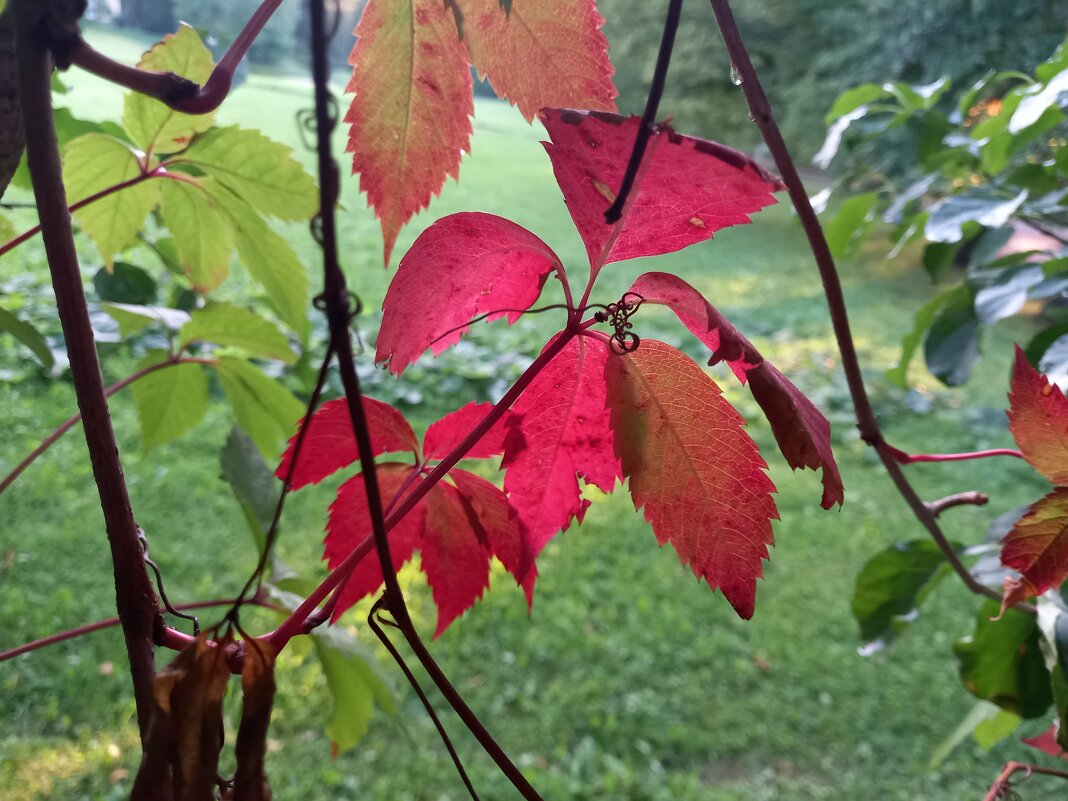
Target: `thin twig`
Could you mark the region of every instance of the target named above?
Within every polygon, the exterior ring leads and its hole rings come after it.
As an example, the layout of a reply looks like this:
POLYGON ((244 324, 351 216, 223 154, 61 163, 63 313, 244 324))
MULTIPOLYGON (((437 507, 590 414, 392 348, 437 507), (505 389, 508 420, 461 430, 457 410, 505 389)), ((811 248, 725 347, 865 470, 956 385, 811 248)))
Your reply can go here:
POLYGON ((976 491, 967 491, 949 495, 933 501, 925 502, 926 506, 933 516, 937 518, 943 512, 951 508, 963 505, 969 505, 982 506, 988 504, 989 496, 984 493, 976 491))
POLYGON ((882 447, 897 461, 901 464, 907 464, 927 462, 947 462, 964 461, 995 457, 1013 457, 1019 459, 1025 458, 1020 450, 1008 448, 989 449, 980 451, 956 453, 929 454, 923 453, 917 454, 907 453, 883 442, 882 447))
MULTIPOLYGON (((80 412, 71 416, 50 433, 44 440, 0 481, 0 495, 19 477, 23 471, 83 418, 80 412)), ((181 364, 198 364, 213 365, 216 361, 209 359, 180 357, 146 367, 105 388, 105 396, 110 398, 114 394, 140 379, 159 370, 181 364)))
POLYGON ((984 801, 997 801, 1014 797, 1012 788, 1016 786, 1009 781, 1018 771, 1026 774, 1021 781, 1025 780, 1033 774, 1038 774, 1068 779, 1068 772, 1043 767, 1036 765, 1011 761, 1006 763, 998 777, 984 797, 984 801))
POLYGON ((159 606, 143 562, 138 530, 132 511, 108 407, 74 241, 54 123, 50 89, 52 62, 46 33, 40 25, 41 8, 38 0, 16 0, 19 96, 26 135, 26 155, 44 237, 44 243, 70 363, 70 367, 110 546, 116 589, 116 604, 126 643, 133 683, 138 722, 142 740, 147 734, 153 703, 153 680, 155 673, 153 634, 159 606))
MULTIPOLYGON (((816 214, 774 117, 771 107, 738 29, 728 0, 709 0, 730 57, 736 69, 751 115, 772 155, 806 235, 820 274, 861 438, 876 449, 891 479, 919 522, 926 528, 952 568, 971 591, 982 596, 1000 599, 1000 595, 977 580, 959 558, 939 526, 935 517, 905 477, 892 452, 886 447, 864 383, 837 269, 816 214)), ((1037 611, 1032 604, 1020 603, 1015 608, 1034 615, 1037 611)))

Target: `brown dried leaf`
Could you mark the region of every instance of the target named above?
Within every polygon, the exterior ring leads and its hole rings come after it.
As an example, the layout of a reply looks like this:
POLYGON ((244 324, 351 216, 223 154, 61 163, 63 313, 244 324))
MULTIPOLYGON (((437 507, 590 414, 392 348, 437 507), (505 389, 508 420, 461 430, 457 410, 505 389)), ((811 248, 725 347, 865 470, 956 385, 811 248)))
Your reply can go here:
POLYGON ((267 738, 276 686, 274 675, 275 651, 268 642, 250 639, 247 643, 242 678, 243 704, 242 715, 235 748, 237 764, 233 795, 234 801, 271 801, 272 795, 264 769, 265 754, 267 747, 267 738))

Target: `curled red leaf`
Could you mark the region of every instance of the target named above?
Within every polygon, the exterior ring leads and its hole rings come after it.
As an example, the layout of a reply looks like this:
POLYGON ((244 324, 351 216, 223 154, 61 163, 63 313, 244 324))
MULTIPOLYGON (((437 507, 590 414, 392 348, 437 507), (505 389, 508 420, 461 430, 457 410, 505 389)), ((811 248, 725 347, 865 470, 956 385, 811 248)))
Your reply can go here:
POLYGON ((1010 407, 1008 414, 1010 429, 1026 460, 1039 472, 1055 484, 1068 486, 1068 399, 1064 392, 1031 366, 1022 350, 1017 346, 1010 388, 1010 407))

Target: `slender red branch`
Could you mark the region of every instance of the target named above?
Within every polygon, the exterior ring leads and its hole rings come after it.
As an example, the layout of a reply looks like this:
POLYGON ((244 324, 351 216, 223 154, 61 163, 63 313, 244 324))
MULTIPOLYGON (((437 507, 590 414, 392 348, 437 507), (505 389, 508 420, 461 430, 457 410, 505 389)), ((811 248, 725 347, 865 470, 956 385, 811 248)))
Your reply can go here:
POLYGON ((948 509, 963 505, 974 505, 979 506, 986 505, 989 500, 989 496, 984 493, 973 491, 967 491, 946 496, 937 500, 924 503, 930 512, 936 517, 948 509))
MULTIPOLYGON (((19 477, 24 470, 81 420, 82 416, 79 412, 71 416, 57 427, 0 482, 0 495, 19 477)), ((179 364, 193 363, 210 365, 216 363, 210 359, 179 357, 146 367, 109 386, 105 390, 105 396, 109 398, 117 392, 144 377, 159 370, 179 364)))
MULTIPOLYGON (((860 434, 863 440, 876 449, 891 479, 919 522, 925 527, 954 571, 971 591, 980 595, 1000 599, 1001 595, 976 580, 954 551, 938 524, 934 514, 921 499, 905 477, 897 461, 885 444, 866 389, 852 333, 838 271, 818 219, 780 130, 736 23, 728 0, 709 0, 721 33, 738 76, 752 117, 773 157, 808 240, 820 274, 860 434)), ((1032 604, 1020 603, 1015 608, 1033 614, 1037 611, 1032 604)))
POLYGON ((884 443, 883 447, 893 458, 901 464, 908 464, 920 462, 952 462, 1003 456, 1013 457, 1023 460, 1024 456, 1020 450, 1006 448, 992 449, 971 452, 940 454, 910 454, 884 443))
MULTIPOLYGON (((6 661, 23 654, 65 641, 79 637, 104 629, 118 626, 120 622, 119 617, 112 617, 92 623, 83 625, 41 638, 7 650, 0 652, 0 662, 6 661)), ((233 599, 214 599, 189 603, 177 604, 173 607, 180 611, 226 606, 233 604, 233 599)), ((277 609, 274 605, 259 599, 251 599, 246 602, 253 603, 266 608, 277 609)))
POLYGON ((78 262, 55 129, 50 87, 52 64, 47 33, 41 24, 39 0, 16 0, 14 4, 17 25, 19 98, 26 137, 26 154, 60 319, 69 356, 71 372, 110 545, 116 588, 116 604, 125 639, 133 682, 139 729, 143 740, 146 735, 152 711, 155 668, 153 633, 159 605, 144 565, 138 528, 133 516, 111 421, 78 262))
POLYGON ((1006 763, 998 777, 984 797, 984 801, 998 801, 1002 799, 1008 799, 1017 797, 1013 790, 1014 785, 1010 780, 1018 772, 1026 773, 1021 781, 1027 779, 1033 774, 1038 774, 1068 779, 1068 772, 1043 767, 1035 765, 1011 761, 1006 763))

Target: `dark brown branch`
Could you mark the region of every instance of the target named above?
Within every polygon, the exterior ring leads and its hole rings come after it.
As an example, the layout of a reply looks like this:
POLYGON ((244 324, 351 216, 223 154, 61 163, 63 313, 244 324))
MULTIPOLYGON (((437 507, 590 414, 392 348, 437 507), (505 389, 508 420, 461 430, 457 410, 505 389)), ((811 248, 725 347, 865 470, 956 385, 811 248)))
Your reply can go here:
MULTIPOLYGON (((709 0, 729 54, 737 72, 751 115, 774 159, 806 235, 820 274, 860 433, 863 440, 875 448, 896 487, 918 520, 927 530, 953 569, 973 593, 1000 600, 1000 595, 974 578, 955 552, 939 526, 935 517, 905 477, 891 450, 886 447, 866 390, 852 334, 838 272, 818 219, 780 130, 736 23, 728 0, 709 0)), ((1016 609, 1034 614, 1036 609, 1030 604, 1017 604, 1016 609)))
POLYGON ((76 253, 53 118, 50 86, 52 66, 47 40, 39 24, 40 9, 37 0, 16 0, 14 4, 17 25, 19 97, 26 134, 27 159, 59 314, 70 361, 70 367, 109 540, 115 577, 117 610, 124 633, 132 677, 139 727, 143 739, 146 734, 152 707, 152 689, 155 670, 153 631, 158 611, 157 599, 142 560, 142 549, 132 511, 112 426, 76 253))
POLYGON ((1038 774, 1068 779, 1068 772, 1043 767, 1036 765, 1010 761, 1004 767, 996 780, 984 797, 984 801, 999 801, 999 799, 1009 799, 1017 797, 1012 788, 1019 783, 1012 783, 1011 779, 1018 771, 1026 774, 1021 781, 1025 780, 1033 774, 1038 774))
POLYGON ((963 505, 971 505, 982 506, 987 504, 990 496, 977 491, 967 491, 949 495, 933 501, 926 502, 925 505, 931 513, 936 518, 947 509, 963 505))
MULTIPOLYGON (((22 472, 69 430, 81 420, 82 416, 80 412, 74 414, 62 423, 54 430, 6 476, 0 482, 0 495, 19 477, 22 472)), ((200 364, 215 364, 214 360, 195 358, 178 358, 158 363, 144 368, 109 386, 105 390, 105 396, 109 397, 140 379, 156 371, 179 364, 195 363, 200 364)))

